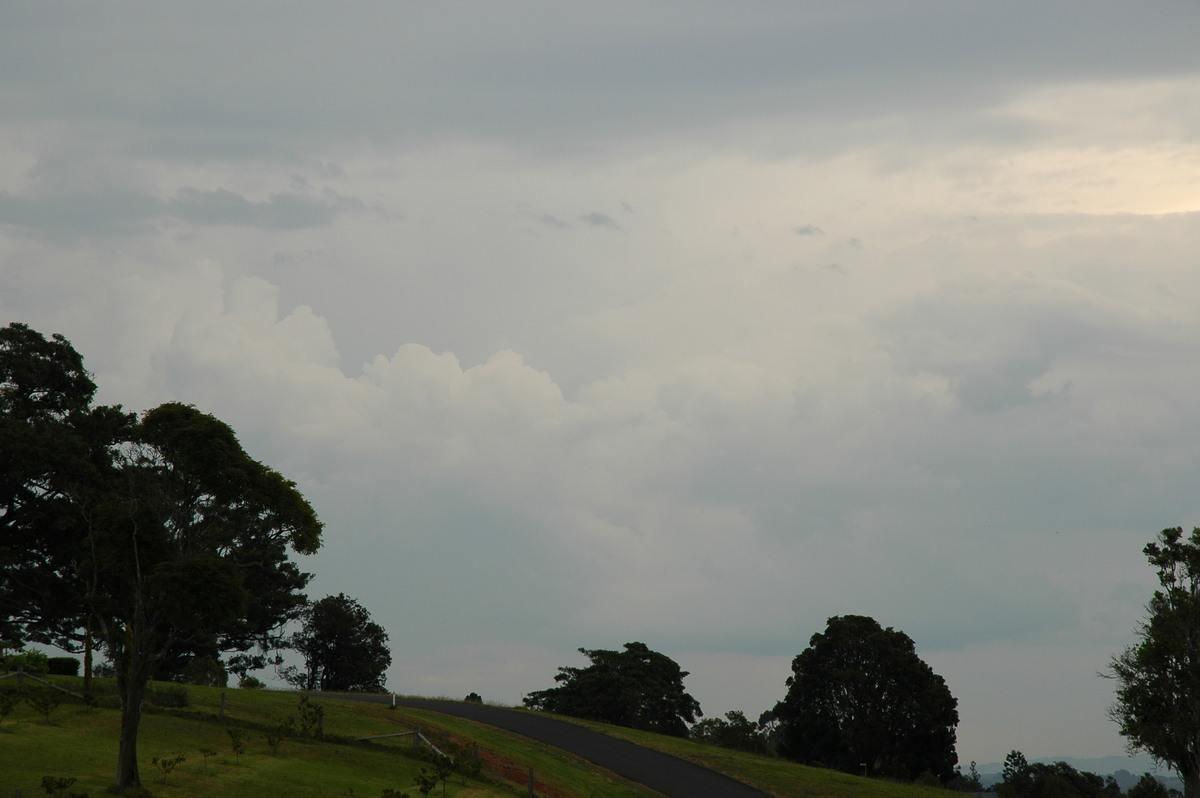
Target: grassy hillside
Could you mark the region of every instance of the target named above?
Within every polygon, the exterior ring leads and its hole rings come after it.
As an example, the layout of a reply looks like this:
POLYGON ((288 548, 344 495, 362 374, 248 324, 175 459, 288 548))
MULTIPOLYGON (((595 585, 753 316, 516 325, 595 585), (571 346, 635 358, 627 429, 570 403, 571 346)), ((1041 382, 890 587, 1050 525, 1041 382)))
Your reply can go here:
MULTIPOLYGON (((416 775, 430 764, 415 756, 410 737, 386 738, 363 744, 353 738, 410 731, 417 727, 439 747, 479 745, 484 768, 479 778, 449 778, 445 795, 460 798, 506 798, 524 794, 528 768, 534 768, 538 794, 555 798, 649 798, 655 794, 567 755, 494 728, 435 713, 333 699, 317 699, 324 712, 325 743, 287 735, 273 751, 267 733, 290 718, 298 720, 298 697, 294 694, 155 684, 164 703, 186 694, 187 707, 149 708, 144 717, 139 747, 143 785, 159 796, 248 796, 303 798, 322 796, 380 796, 386 787, 417 797, 416 775), (225 720, 243 735, 247 749, 239 757, 233 752, 226 724, 218 718, 223 693, 225 720), (151 760, 172 759, 181 754, 186 758, 166 776, 151 760)), ((101 705, 91 709, 69 698, 51 712, 49 722, 24 701, 0 723, 0 795, 43 795, 42 776, 77 778, 70 791, 99 798, 113 781, 119 720, 111 685, 100 681, 101 705)), ((588 726, 663 750, 742 779, 782 798, 915 798, 950 795, 946 792, 868 780, 666 737, 598 724, 588 726)), ((54 681, 76 690, 81 680, 57 677, 54 681)), ((0 684, 0 690, 11 688, 12 680, 0 684)), ((431 795, 442 795, 440 783, 431 795)))
POLYGON ((724 773, 781 798, 952 798, 959 794, 946 790, 863 778, 841 772, 804 766, 776 758, 734 751, 692 741, 598 723, 575 721, 594 729, 656 749, 724 773))

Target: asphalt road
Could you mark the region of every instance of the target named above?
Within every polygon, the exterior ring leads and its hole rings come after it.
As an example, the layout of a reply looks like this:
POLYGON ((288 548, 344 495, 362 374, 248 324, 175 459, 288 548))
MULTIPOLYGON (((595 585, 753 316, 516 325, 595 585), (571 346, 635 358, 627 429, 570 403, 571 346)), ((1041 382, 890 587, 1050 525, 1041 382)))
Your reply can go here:
MULTIPOLYGON (((529 712, 515 711, 487 705, 428 699, 397 698, 396 705, 458 716, 507 730, 528 738, 569 752, 632 781, 642 784, 670 798, 771 798, 767 794, 717 772, 667 754, 597 732, 579 725, 529 712)), ((393 700, 390 695, 337 696, 388 704, 393 700)))

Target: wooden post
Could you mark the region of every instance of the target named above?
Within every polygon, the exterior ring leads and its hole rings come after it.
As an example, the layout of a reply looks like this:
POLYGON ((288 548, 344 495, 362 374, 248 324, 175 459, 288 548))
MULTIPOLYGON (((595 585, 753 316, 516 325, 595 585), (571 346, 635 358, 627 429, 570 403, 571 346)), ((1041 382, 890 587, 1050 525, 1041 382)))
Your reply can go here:
POLYGON ((479 755, 479 746, 476 741, 473 745, 472 762, 474 765, 478 765, 480 760, 479 755))
POLYGON ((415 728, 413 735, 413 748, 415 749, 419 748, 419 744, 421 736, 421 729, 419 726, 415 728))
POLYGON ((529 798, 534 798, 535 792, 535 780, 534 769, 530 766, 529 771, 528 794, 529 798))
POLYGON ((220 694, 219 717, 221 721, 225 721, 226 701, 226 695, 224 691, 220 694))

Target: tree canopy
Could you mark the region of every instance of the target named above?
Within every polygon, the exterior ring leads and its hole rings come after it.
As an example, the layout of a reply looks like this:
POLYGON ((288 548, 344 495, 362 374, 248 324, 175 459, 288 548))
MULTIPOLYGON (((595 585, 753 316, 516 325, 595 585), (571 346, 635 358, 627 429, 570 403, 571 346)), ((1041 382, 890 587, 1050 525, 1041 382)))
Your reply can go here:
POLYGON ((1003 781, 994 788, 1001 798, 1121 798, 1122 792, 1120 786, 1112 776, 1105 777, 1085 771, 1080 771, 1063 761, 1051 763, 1029 763, 1021 752, 1015 750, 1010 752, 1006 758, 1002 775, 1003 781))
POLYGON ((780 753, 791 759, 846 771, 912 779, 927 771, 943 782, 954 777, 957 703, 942 678, 916 655, 914 642, 904 633, 880 626, 872 617, 849 615, 830 618, 825 632, 813 635, 808 648, 793 660, 787 695, 772 711, 779 722, 780 753))
POLYGON ((346 692, 380 692, 384 690, 385 673, 392 660, 386 631, 372 620, 368 611, 352 598, 340 593, 336 596, 328 596, 310 605, 302 615, 302 630, 292 637, 291 645, 305 658, 306 668, 295 680, 303 689, 346 692))
POLYGON ((270 645, 284 624, 298 616, 306 601, 302 591, 310 578, 288 559, 289 552, 312 553, 320 546, 322 525, 292 482, 248 456, 229 425, 184 403, 166 403, 137 417, 116 407, 92 406, 95 385, 83 367, 83 359, 62 336, 49 339, 19 323, 0 330, 0 447, 14 455, 0 475, 0 608, 9 619, 2 630, 6 637, 52 643, 68 649, 98 641, 115 667, 122 706, 117 788, 140 785, 136 746, 145 688, 171 658, 191 653, 242 652, 270 645))
POLYGON ((651 650, 643 642, 624 643, 624 651, 578 649, 592 662, 587 668, 561 667, 554 678, 559 686, 528 694, 523 702, 529 708, 681 737, 688 736, 688 725, 702 714, 699 703, 684 690, 683 680, 688 674, 667 656, 651 650))
POLYGON ((1145 546, 1143 552, 1157 572, 1161 589, 1155 591, 1147 606, 1148 617, 1138 631, 1139 641, 1111 659, 1112 676, 1117 682, 1115 700, 1108 714, 1117 723, 1131 750, 1143 750, 1175 769, 1183 780, 1186 798, 1200 797, 1200 527, 1185 537, 1182 527, 1164 529, 1155 540, 1145 546))
POLYGON ((743 712, 735 710, 724 713, 724 718, 705 718, 691 727, 689 734, 691 739, 729 749, 764 754, 768 753, 770 749, 769 741, 760 726, 746 718, 743 712))

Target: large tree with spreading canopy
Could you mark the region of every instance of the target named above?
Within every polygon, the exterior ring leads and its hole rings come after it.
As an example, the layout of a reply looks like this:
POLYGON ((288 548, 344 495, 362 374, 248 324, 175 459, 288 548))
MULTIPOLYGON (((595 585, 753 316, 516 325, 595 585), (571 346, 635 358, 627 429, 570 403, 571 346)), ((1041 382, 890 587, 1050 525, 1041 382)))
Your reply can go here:
POLYGON ((91 403, 96 389, 79 355, 63 336, 47 338, 21 323, 0 330, 0 448, 11 454, 0 474, 0 616, 9 618, 0 632, 10 639, 41 641, 75 651, 99 643, 115 667, 122 707, 116 787, 140 786, 136 741, 147 685, 166 659, 187 651, 260 652, 269 649, 285 623, 298 617, 307 600, 302 591, 310 577, 289 560, 289 552, 312 554, 320 545, 322 528, 316 514, 291 481, 247 455, 230 426, 188 405, 168 402, 139 416, 91 403))
POLYGON ((1131 750, 1143 750, 1174 769, 1183 780, 1186 798, 1200 798, 1200 528, 1194 528, 1189 536, 1180 527, 1164 529, 1156 539, 1145 546, 1143 552, 1157 572, 1160 589, 1155 591, 1147 606, 1148 616, 1139 629, 1139 641, 1111 659, 1112 676, 1116 681, 1116 697, 1108 716, 1117 723, 1131 750))
POLYGON ((688 675, 673 660, 639 642, 625 643, 623 651, 578 649, 592 662, 587 668, 562 667, 554 678, 559 686, 527 694, 523 703, 529 708, 682 737, 687 737, 688 727, 701 713, 699 703, 684 690, 683 679, 688 675))
POLYGON ((905 633, 881 626, 871 617, 851 615, 829 618, 825 633, 814 634, 807 649, 794 658, 786 698, 772 710, 780 725, 780 752, 791 759, 848 771, 911 779, 927 771, 944 782, 954 776, 957 705, 944 680, 917 656, 914 643, 905 633))
POLYGON ((335 596, 327 596, 309 605, 302 614, 302 629, 292 637, 290 645, 305 658, 305 671, 294 670, 289 680, 303 689, 339 692, 383 692, 385 673, 392 660, 386 631, 372 620, 369 612, 354 599, 340 593, 335 596))

